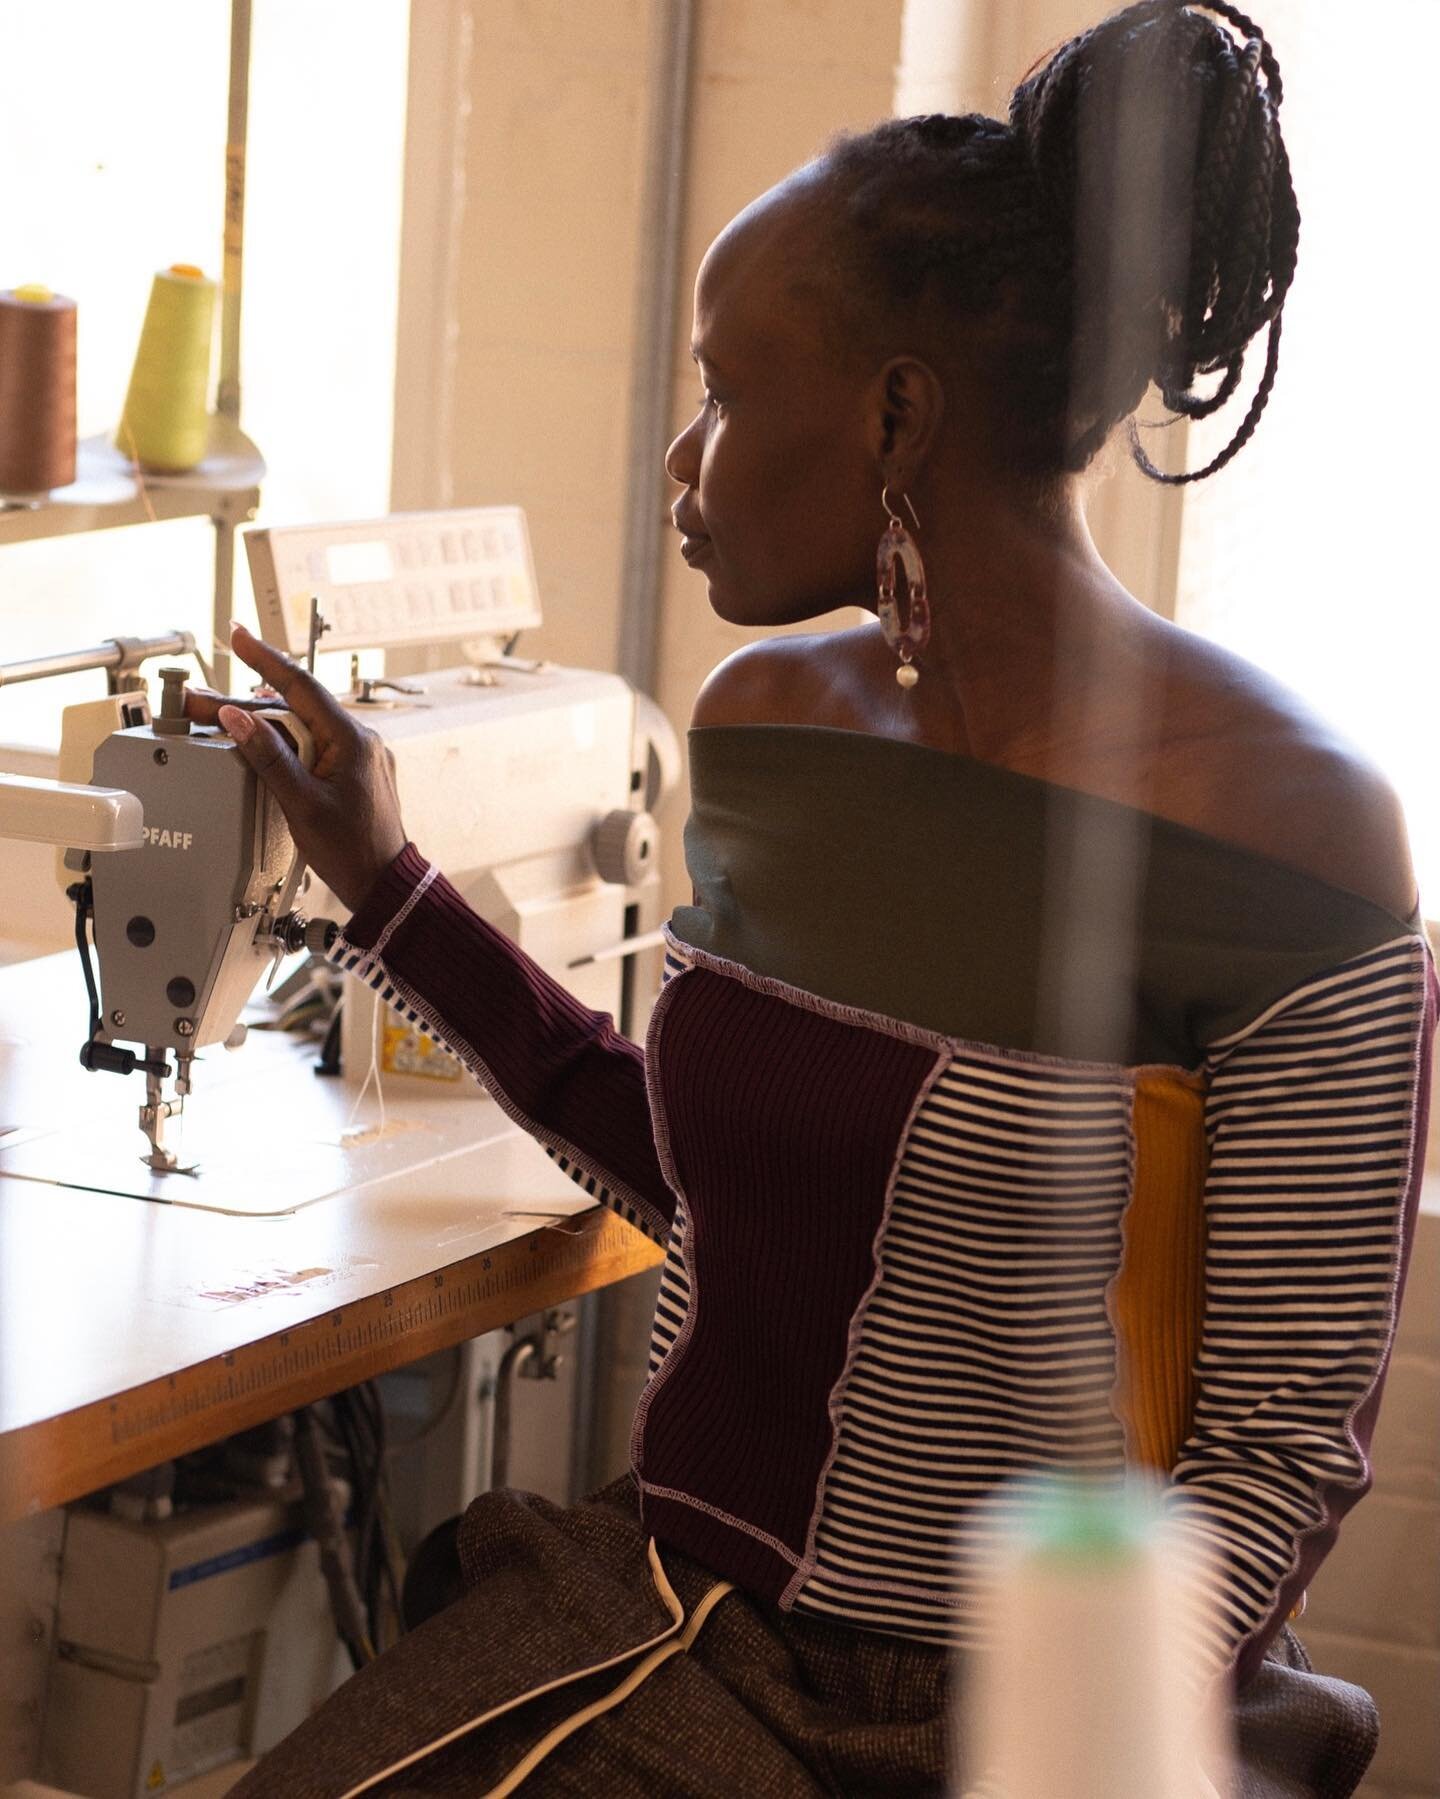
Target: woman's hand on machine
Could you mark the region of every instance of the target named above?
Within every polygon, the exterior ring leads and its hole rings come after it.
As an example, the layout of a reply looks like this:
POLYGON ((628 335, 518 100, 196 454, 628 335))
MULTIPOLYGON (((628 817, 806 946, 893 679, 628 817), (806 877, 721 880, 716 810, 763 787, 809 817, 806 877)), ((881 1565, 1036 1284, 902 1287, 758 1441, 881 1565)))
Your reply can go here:
POLYGON ((259 702, 232 699, 203 689, 189 689, 186 713, 199 723, 216 723, 235 739, 242 755, 271 791, 285 815, 293 837, 306 862, 349 908, 356 910, 406 843, 395 787, 391 754, 377 733, 357 723, 324 687, 291 659, 237 624, 232 629, 232 651, 261 677, 278 698, 259 702), (264 719, 264 710, 279 707, 292 711, 314 739, 314 763, 306 770, 282 732, 264 719))

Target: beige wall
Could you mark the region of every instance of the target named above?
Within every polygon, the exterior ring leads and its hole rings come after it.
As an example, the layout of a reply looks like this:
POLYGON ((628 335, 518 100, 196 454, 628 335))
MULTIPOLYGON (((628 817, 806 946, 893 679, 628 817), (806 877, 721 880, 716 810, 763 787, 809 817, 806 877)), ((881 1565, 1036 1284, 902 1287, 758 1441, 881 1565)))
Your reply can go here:
POLYGON ((625 495, 627 414, 645 126, 648 0, 417 0, 412 10, 413 66, 394 483, 396 507, 519 502, 529 515, 545 625, 524 647, 576 665, 613 667, 625 495))

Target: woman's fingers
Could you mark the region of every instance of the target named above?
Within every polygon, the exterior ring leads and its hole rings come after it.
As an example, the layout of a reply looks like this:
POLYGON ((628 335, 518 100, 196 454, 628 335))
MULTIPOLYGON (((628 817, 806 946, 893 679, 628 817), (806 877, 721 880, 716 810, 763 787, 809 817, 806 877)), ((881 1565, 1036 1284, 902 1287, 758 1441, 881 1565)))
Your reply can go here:
POLYGON ((244 758, 271 790, 288 817, 301 812, 309 795, 308 790, 312 781, 283 733, 265 720, 260 712, 239 707, 227 702, 220 707, 217 715, 219 724, 235 741, 244 758))
MULTIPOLYGON (((263 708, 250 709, 219 701, 215 720, 235 741, 240 753, 273 795, 285 815, 298 850, 320 879, 351 909, 358 906, 406 843, 388 750, 376 734, 345 719, 343 735, 329 734, 326 752, 311 769, 305 766, 286 735, 291 725, 270 723, 263 708)), ((326 741, 323 715, 316 743, 326 741)), ((287 698, 293 700, 296 689, 292 683, 287 698)))
POLYGON ((393 760, 378 735, 357 723, 303 668, 238 625, 231 633, 234 651, 280 698, 235 699, 203 689, 187 690, 187 714, 198 722, 217 724, 233 738, 243 757, 274 796, 285 815, 298 850, 323 882, 349 907, 357 907, 406 843, 393 776, 393 760), (285 709, 314 737, 315 761, 311 768, 296 754, 285 724, 271 724, 265 713, 285 709))
POLYGON ((242 625, 236 624, 232 626, 231 646, 236 655, 263 678, 283 699, 286 706, 319 737, 329 738, 347 729, 351 722, 333 697, 304 669, 287 656, 255 636, 242 625))
POLYGON ((194 684, 186 687, 186 715, 202 724, 217 724, 221 707, 230 707, 249 712, 276 709, 289 710, 325 742, 352 729, 350 720, 330 693, 292 659, 254 635, 241 624, 231 624, 231 646, 238 658, 262 677, 262 683, 251 697, 224 695, 194 684))
POLYGON ((226 695, 205 687, 187 686, 185 690, 186 716, 200 724, 213 724, 217 722, 220 707, 230 707, 248 712, 287 710, 285 702, 277 696, 266 697, 263 693, 248 697, 226 695))

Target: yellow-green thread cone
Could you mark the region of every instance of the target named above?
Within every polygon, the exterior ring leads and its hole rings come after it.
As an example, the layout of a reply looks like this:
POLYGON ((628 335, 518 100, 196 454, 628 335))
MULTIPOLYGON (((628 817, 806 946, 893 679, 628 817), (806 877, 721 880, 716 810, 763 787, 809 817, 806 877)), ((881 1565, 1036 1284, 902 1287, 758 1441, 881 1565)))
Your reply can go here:
POLYGON ((191 469, 204 458, 209 434, 208 399, 215 292, 215 285, 190 265, 178 264, 155 275, 116 441, 121 452, 149 469, 173 473, 191 469))

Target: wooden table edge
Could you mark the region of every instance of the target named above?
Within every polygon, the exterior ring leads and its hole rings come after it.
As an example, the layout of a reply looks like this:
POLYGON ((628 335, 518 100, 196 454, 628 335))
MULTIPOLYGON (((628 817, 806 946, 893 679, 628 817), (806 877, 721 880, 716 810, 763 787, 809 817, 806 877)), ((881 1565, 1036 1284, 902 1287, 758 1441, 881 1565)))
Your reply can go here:
POLYGON ((63 1504, 126 1477, 525 1316, 656 1266, 664 1255, 659 1246, 610 1211, 598 1207, 557 1224, 548 1224, 434 1272, 426 1273, 153 1381, 0 1434, 0 1522, 9 1522, 63 1504))

